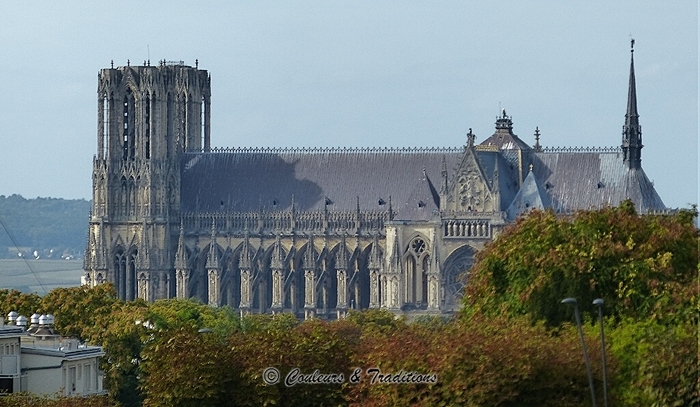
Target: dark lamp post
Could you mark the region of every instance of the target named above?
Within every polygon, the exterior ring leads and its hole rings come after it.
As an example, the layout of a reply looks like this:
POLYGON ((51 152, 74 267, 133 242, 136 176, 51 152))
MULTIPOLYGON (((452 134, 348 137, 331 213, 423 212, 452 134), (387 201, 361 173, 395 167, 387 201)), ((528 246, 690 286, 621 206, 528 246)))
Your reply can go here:
POLYGON ((606 361, 606 350, 604 333, 603 318, 603 307, 604 303, 603 299, 598 298, 593 301, 593 305, 598 307, 599 318, 600 328, 601 341, 602 361, 603 375, 604 397, 604 406, 608 407, 607 398, 607 384, 606 361))
POLYGON ((591 369, 589 359, 587 353, 581 322, 579 312, 577 301, 575 298, 567 298, 561 301, 565 304, 573 305, 575 317, 581 340, 584 358, 587 370, 590 390, 592 399, 592 403, 593 407, 596 407, 596 400, 591 369))

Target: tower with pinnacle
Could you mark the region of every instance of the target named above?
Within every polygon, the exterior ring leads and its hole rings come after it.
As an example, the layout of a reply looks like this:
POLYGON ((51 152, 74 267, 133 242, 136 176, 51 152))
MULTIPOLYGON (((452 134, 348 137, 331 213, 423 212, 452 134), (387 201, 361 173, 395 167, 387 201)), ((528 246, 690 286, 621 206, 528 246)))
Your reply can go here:
POLYGON ((171 238, 173 230, 177 231, 180 194, 179 155, 183 152, 198 152, 210 149, 210 78, 207 72, 180 62, 160 62, 153 67, 148 60, 141 66, 133 66, 129 63, 125 66, 102 69, 98 75, 98 117, 97 150, 93 160, 93 197, 85 262, 86 278, 91 286, 106 281, 114 282, 119 297, 128 300, 139 298, 150 300, 169 297, 173 294, 172 255, 177 248, 177 240, 171 238))

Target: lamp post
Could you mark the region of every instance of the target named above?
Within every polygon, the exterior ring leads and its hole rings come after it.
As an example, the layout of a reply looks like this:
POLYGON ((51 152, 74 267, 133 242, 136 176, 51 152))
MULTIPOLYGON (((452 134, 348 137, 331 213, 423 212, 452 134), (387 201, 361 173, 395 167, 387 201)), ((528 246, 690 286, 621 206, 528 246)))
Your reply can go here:
POLYGON ((598 298, 593 301, 593 305, 598 306, 599 319, 600 327, 601 343, 602 361, 603 375, 604 397, 604 406, 608 407, 607 398, 607 385, 606 362, 606 350, 604 333, 603 318, 603 306, 604 302, 603 299, 598 298))
POLYGON ((593 407, 596 407, 596 400, 595 393, 589 359, 587 353, 579 312, 576 298, 567 298, 561 301, 564 304, 568 304, 573 305, 575 317, 581 340, 584 358, 587 370, 590 390, 592 399, 592 403, 593 407))

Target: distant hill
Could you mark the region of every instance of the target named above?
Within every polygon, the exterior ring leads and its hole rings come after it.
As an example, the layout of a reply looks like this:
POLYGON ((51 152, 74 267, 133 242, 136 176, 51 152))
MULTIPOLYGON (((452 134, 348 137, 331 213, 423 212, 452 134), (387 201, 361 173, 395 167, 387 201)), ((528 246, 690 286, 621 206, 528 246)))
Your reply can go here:
POLYGON ((18 258, 20 254, 26 257, 46 259, 77 258, 82 258, 84 253, 87 233, 88 219, 91 203, 86 200, 69 200, 57 198, 44 198, 26 199, 19 195, 14 194, 10 196, 0 195, 0 258, 18 258))

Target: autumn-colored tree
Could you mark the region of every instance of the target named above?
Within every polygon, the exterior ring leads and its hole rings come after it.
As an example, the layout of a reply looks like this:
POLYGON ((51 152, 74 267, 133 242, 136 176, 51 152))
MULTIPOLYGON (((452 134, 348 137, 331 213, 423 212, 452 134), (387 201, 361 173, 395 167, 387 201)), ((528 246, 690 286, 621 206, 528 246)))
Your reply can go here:
POLYGON ((603 297, 605 314, 609 315, 607 329, 609 357, 618 364, 618 371, 612 375, 611 395, 618 399, 618 405, 700 405, 697 372, 697 338, 690 333, 697 333, 699 304, 698 289, 698 231, 694 223, 698 213, 695 208, 671 214, 638 215, 629 201, 619 207, 579 212, 572 216, 558 216, 551 211, 541 212, 535 211, 520 219, 478 256, 478 261, 471 270, 462 313, 463 320, 468 322, 478 316, 492 317, 497 315, 524 316, 534 321, 544 321, 551 327, 559 327, 564 321, 573 321, 572 308, 559 304, 564 297, 576 297, 587 321, 597 322, 592 300, 603 297))
POLYGON ((577 297, 584 311, 596 312, 590 305, 595 298, 604 298, 606 313, 618 319, 625 317, 640 319, 649 318, 669 321, 686 320, 696 318, 693 311, 698 292, 697 287, 698 232, 692 221, 697 212, 685 210, 675 215, 638 215, 629 201, 619 207, 579 212, 573 216, 559 216, 551 211, 534 211, 520 219, 482 252, 478 254, 477 262, 470 272, 464 303, 466 314, 481 313, 488 315, 528 315, 534 319, 545 320, 549 326, 559 326, 563 321, 572 321, 572 308, 559 305, 564 297, 577 297))
POLYGON ((236 395, 237 405, 246 406, 277 405, 312 406, 335 406, 345 404, 344 397, 343 383, 319 384, 285 384, 285 380, 293 369, 297 369, 301 374, 312 375, 316 370, 321 374, 343 374, 346 381, 350 370, 349 364, 351 347, 359 338, 359 330, 352 324, 342 321, 331 323, 318 320, 309 321, 299 324, 292 314, 280 314, 273 316, 254 316, 250 322, 244 318, 243 325, 251 328, 231 335, 228 339, 236 360, 242 363, 241 378, 242 385, 236 395), (274 384, 266 384, 264 372, 268 368, 275 368, 279 373, 279 381, 274 384))
POLYGON ((6 318, 9 312, 14 311, 21 315, 23 315, 29 319, 29 317, 40 309, 41 299, 36 293, 26 294, 16 290, 0 289, 0 317, 6 318))
MULTIPOLYGON (((362 343, 353 352, 353 365, 362 366, 365 375, 359 383, 348 386, 349 392, 347 399, 352 406, 385 406, 406 405, 429 406, 585 406, 590 404, 587 376, 581 357, 579 342, 574 330, 564 330, 555 336, 542 325, 532 326, 526 318, 492 318, 476 317, 465 323, 436 320, 403 326, 383 333, 375 331, 373 335, 363 335, 362 343), (436 380, 419 383, 380 383, 370 368, 377 368, 383 374, 416 374, 435 375, 436 380)), ((602 378, 601 365, 597 361, 594 365, 597 382, 602 378)), ((592 351, 593 358, 600 354, 592 351)), ((588 338, 594 345, 596 339, 588 338)))
POLYGON ((18 394, 3 395, 0 399, 0 406, 5 407, 114 407, 118 405, 108 397, 104 396, 78 397, 69 397, 63 396, 59 397, 49 396, 39 396, 26 393, 16 393, 18 394))

